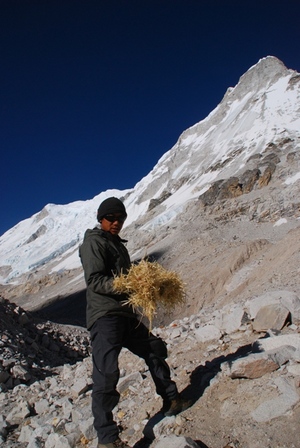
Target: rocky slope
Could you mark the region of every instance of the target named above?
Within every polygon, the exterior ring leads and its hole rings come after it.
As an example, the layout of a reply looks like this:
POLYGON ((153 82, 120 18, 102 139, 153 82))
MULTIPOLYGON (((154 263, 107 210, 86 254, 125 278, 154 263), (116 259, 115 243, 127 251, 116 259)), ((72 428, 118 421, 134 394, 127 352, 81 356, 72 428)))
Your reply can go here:
MULTIPOLYGON (((114 414, 122 430, 122 438, 135 447, 213 447, 217 448, 232 447, 299 447, 297 430, 300 414, 300 298, 289 291, 273 291, 239 304, 228 305, 211 314, 208 310, 173 322, 167 326, 154 329, 168 344, 170 366, 180 391, 193 402, 191 408, 176 417, 164 417, 160 412, 161 400, 155 393, 153 383, 144 362, 125 350, 121 353, 120 362, 121 377, 118 386, 122 398, 114 414)), ((56 325, 42 321, 2 298, 1 305, 1 350, 0 437, 4 447, 95 447, 97 442, 92 423, 91 406, 91 362, 87 332, 82 328, 56 325)))

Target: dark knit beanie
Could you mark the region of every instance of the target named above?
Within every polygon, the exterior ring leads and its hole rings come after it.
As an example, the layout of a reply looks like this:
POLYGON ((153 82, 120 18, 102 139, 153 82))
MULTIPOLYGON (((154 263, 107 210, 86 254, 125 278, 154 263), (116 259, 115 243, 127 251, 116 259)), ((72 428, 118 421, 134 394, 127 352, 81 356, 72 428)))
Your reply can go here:
POLYGON ((110 197, 106 199, 100 204, 100 205, 97 212, 97 217, 98 223, 105 215, 109 214, 120 213, 126 217, 127 215, 125 207, 122 201, 115 197, 110 197))

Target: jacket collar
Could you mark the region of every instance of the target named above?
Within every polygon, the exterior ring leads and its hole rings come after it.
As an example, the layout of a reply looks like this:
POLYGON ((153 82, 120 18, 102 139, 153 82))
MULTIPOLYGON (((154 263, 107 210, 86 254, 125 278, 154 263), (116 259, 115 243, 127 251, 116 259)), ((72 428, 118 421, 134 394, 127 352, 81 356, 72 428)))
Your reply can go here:
POLYGON ((123 243, 127 243, 128 241, 128 240, 120 238, 120 236, 118 235, 113 235, 109 232, 105 231, 101 229, 98 229, 101 233, 102 236, 107 239, 113 242, 118 242, 118 243, 122 242, 123 243))

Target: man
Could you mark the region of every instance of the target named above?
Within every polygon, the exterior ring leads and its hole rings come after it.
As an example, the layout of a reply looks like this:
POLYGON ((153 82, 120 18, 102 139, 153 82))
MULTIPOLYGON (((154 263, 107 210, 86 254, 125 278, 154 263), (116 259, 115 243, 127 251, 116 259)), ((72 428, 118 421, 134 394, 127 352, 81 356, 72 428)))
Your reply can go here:
POLYGON ((140 321, 131 306, 123 304, 127 299, 126 295, 118 293, 113 289, 113 280, 115 275, 128 272, 131 263, 128 252, 124 244, 126 241, 118 237, 127 216, 125 206, 118 198, 110 197, 103 201, 98 208, 97 219, 102 228, 87 229, 79 252, 84 271, 87 288, 87 327, 90 331, 93 355, 93 379, 92 408, 94 419, 94 424, 98 438, 98 448, 129 447, 119 437, 119 433, 117 425, 113 418, 112 412, 119 400, 119 394, 116 389, 119 378, 118 357, 122 348, 125 347, 138 356, 144 359, 148 366, 156 387, 156 391, 163 398, 163 411, 166 416, 174 415, 188 408, 191 403, 180 396, 175 382, 171 380, 169 367, 165 360, 167 356, 166 344, 159 338, 154 336, 140 321))

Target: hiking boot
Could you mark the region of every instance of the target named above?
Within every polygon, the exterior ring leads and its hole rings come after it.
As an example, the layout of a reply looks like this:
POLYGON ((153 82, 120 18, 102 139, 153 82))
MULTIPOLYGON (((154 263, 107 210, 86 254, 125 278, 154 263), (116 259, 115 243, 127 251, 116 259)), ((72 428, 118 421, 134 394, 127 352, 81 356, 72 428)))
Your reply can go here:
POLYGON ((184 398, 179 395, 178 397, 174 399, 169 401, 165 401, 163 407, 162 411, 165 417, 166 416, 174 416, 180 413, 189 408, 192 404, 192 400, 189 400, 184 398))
POLYGON ((112 442, 105 444, 98 443, 97 448, 130 448, 129 445, 128 445, 120 439, 119 438, 112 442))

